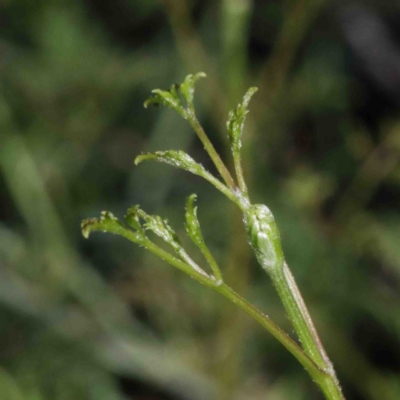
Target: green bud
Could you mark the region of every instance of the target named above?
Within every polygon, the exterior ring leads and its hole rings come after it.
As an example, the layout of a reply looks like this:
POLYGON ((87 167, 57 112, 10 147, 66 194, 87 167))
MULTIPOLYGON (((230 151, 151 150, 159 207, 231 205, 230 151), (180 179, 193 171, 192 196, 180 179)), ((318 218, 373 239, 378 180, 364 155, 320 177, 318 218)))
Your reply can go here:
POLYGON ((271 273, 283 267, 284 258, 281 246, 280 235, 273 216, 268 207, 264 205, 252 205, 246 214, 246 222, 249 241, 261 266, 269 273, 271 273))

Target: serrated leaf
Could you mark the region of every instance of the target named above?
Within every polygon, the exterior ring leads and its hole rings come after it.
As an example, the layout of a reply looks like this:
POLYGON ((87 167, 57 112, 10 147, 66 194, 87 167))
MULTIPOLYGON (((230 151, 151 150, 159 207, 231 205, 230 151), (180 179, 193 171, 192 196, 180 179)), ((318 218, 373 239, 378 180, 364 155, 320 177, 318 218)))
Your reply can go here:
POLYGON ((181 247, 180 243, 175 231, 171 227, 166 219, 162 219, 160 216, 147 214, 146 212, 140 209, 136 209, 138 214, 145 222, 143 227, 147 230, 150 230, 171 246, 175 251, 179 251, 181 247))
POLYGON ((208 248, 203 237, 199 221, 197 217, 197 207, 194 205, 197 197, 196 194, 193 194, 187 198, 185 218, 186 220, 185 226, 187 233, 190 238, 200 250, 210 266, 214 274, 214 278, 219 282, 222 283, 223 281, 221 272, 214 258, 208 248))
POLYGON ((186 207, 185 219, 186 219, 185 227, 188 235, 193 242, 199 247, 200 247, 204 244, 204 240, 201 231, 199 222, 197 216, 197 208, 194 204, 197 198, 196 194, 193 194, 187 198, 186 207))
POLYGON ((161 89, 156 89, 152 91, 153 95, 148 99, 144 103, 144 107, 147 108, 151 104, 157 105, 162 104, 177 111, 180 115, 186 119, 188 111, 194 112, 193 104, 194 90, 195 82, 199 79, 206 76, 204 72, 199 72, 201 73, 187 75, 182 84, 180 85, 172 85, 169 91, 159 90, 161 89), (182 104, 181 97, 180 92, 186 101, 187 108, 182 104))
POLYGON ((154 104, 156 105, 161 104, 166 106, 177 111, 180 115, 184 116, 184 110, 182 106, 180 97, 177 91, 173 86, 170 91, 165 91, 158 89, 153 90, 152 93, 155 94, 144 102, 144 106, 146 109, 149 105, 154 104))
POLYGON ((183 83, 180 85, 180 89, 182 94, 186 100, 189 109, 193 110, 193 106, 194 90, 196 81, 201 78, 206 77, 206 75, 204 72, 200 72, 193 75, 191 74, 186 76, 183 83))
POLYGON ((209 182, 231 200, 234 201, 241 208, 241 203, 238 198, 237 195, 211 174, 200 164, 194 161, 189 155, 182 151, 177 151, 172 150, 168 151, 160 151, 153 153, 148 153, 137 156, 134 162, 137 165, 143 161, 148 160, 153 160, 166 163, 175 167, 183 169, 196 175, 200 176, 209 182))
POLYGON ((158 151, 154 153, 148 153, 137 156, 134 162, 137 165, 143 161, 148 160, 154 160, 159 162, 163 162, 173 166, 190 172, 197 175, 202 175, 207 172, 202 165, 198 163, 186 153, 182 151, 177 151, 172 150, 168 151, 158 151))
POLYGON ((163 219, 159 216, 155 215, 149 215, 139 208, 138 212, 139 216, 145 221, 144 226, 145 230, 150 230, 171 246, 184 262, 198 272, 205 276, 208 276, 189 256, 186 252, 182 246, 176 233, 169 224, 167 219, 163 219))
POLYGON ((248 112, 248 105, 251 98, 258 89, 255 87, 251 87, 246 93, 243 98, 243 102, 239 104, 235 110, 230 111, 228 117, 227 126, 228 134, 233 152, 239 151, 241 144, 241 136, 242 136, 245 119, 248 112))
POLYGON ((98 231, 114 233, 120 233, 121 230, 127 230, 123 225, 112 213, 107 211, 103 211, 100 218, 92 218, 83 220, 81 224, 82 234, 87 239, 92 231, 98 231))

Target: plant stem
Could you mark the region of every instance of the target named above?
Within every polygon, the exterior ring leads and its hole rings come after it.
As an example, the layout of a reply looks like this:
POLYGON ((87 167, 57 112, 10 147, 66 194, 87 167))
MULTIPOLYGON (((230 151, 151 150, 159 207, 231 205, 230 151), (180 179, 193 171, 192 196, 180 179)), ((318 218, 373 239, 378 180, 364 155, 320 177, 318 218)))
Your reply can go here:
POLYGON ((300 362, 315 380, 319 380, 327 374, 303 351, 303 349, 266 315, 254 307, 227 285, 218 281, 204 273, 201 273, 187 264, 166 251, 162 249, 146 238, 139 238, 136 233, 122 228, 116 227, 112 229, 107 229, 111 233, 120 234, 129 240, 139 244, 163 260, 184 272, 201 283, 210 288, 215 290, 223 295, 243 310, 262 325, 266 329, 300 362))
MULTIPOLYGON (((249 303, 238 294, 234 290, 224 283, 216 282, 213 278, 204 275, 193 269, 188 265, 157 246, 149 240, 145 240, 142 245, 157 256, 181 270, 208 287, 215 290, 223 295, 257 321, 275 337, 305 368, 316 382, 329 382, 329 377, 326 372, 322 369, 305 353, 301 347, 273 322, 268 316, 257 309, 249 303)), ((343 399, 340 397, 334 397, 330 396, 328 400, 334 400, 343 399)), ((129 239, 129 235, 125 236, 129 239)))
POLYGON ((206 151, 209 155, 218 171, 222 177, 226 184, 230 189, 234 190, 236 189, 236 185, 230 173, 223 162, 210 141, 207 135, 194 114, 191 112, 187 112, 186 115, 187 119, 196 133, 203 145, 206 151))
POLYGON ((234 165, 236 176, 238 181, 238 185, 243 194, 247 197, 248 195, 248 191, 247 186, 245 182, 242 166, 241 159, 241 154, 240 150, 233 152, 234 165))
POLYGON ((303 299, 292 274, 285 262, 283 268, 278 268, 269 274, 281 299, 290 320, 301 342, 306 354, 316 363, 321 370, 325 372, 324 376, 315 380, 325 395, 327 399, 333 400, 344 399, 343 395, 332 364, 322 344, 303 299))
POLYGON ((224 283, 220 286, 214 289, 219 292, 244 311, 263 326, 267 330, 298 360, 315 380, 322 375, 326 375, 305 353, 301 347, 280 328, 266 315, 249 303, 231 288, 224 283))
POLYGON ((323 369, 316 365, 300 347, 266 315, 264 314, 249 303, 227 285, 225 283, 214 289, 219 292, 257 321, 275 337, 304 367, 323 392, 327 400, 344 400, 340 387, 333 370, 332 365, 330 371, 323 369))
POLYGON ((141 234, 124 228, 120 223, 113 223, 98 229, 121 235, 129 240, 142 246, 163 260, 174 266, 206 286, 220 293, 258 322, 276 338, 304 367, 323 392, 327 400, 344 400, 341 390, 332 365, 323 348, 302 298, 288 267, 284 263, 284 268, 270 274, 285 307, 289 317, 302 343, 304 350, 264 313, 255 308, 221 280, 207 274, 199 267, 195 268, 162 249, 141 234))

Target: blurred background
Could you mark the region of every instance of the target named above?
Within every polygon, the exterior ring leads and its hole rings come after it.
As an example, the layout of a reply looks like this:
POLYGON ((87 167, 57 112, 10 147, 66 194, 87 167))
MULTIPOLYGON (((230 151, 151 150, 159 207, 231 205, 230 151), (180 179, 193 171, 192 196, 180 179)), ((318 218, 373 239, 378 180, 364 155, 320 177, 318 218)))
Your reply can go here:
POLYGON ((139 203, 148 212, 165 216, 194 254, 183 229, 185 197, 198 193, 198 213, 207 242, 221 266, 227 282, 289 332, 293 333, 270 282, 249 251, 238 211, 219 193, 199 178, 155 162, 133 167, 134 156, 144 151, 184 149, 212 172, 216 172, 189 126, 172 111, 161 107, 143 110, 143 102, 154 88, 167 88, 190 73, 204 71, 209 76, 197 83, 196 102, 198 116, 224 160, 231 166, 225 130, 227 115, 250 85, 260 87, 253 99, 245 131, 243 153, 246 174, 253 202, 267 203, 275 215, 282 236, 285 254, 306 300, 326 348, 333 361, 348 400, 394 400, 400 398, 400 10, 398 1, 294 0, 102 0, 2 0, 0 8, 0 394, 1 400, 194 400, 323 399, 303 368, 264 330, 226 300, 122 238, 94 233, 88 241, 81 236, 80 221, 108 209, 121 217, 129 206, 139 203))

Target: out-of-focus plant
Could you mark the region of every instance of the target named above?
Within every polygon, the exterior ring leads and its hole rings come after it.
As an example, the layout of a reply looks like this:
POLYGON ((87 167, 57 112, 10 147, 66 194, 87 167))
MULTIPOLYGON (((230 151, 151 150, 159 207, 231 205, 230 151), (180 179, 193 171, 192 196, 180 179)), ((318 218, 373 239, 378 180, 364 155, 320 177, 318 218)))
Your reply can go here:
POLYGON ((107 211, 102 212, 101 217, 87 219, 82 222, 83 236, 88 237, 91 231, 101 231, 120 235, 148 250, 206 286, 222 294, 256 320, 276 338, 304 367, 328 400, 338 400, 344 398, 332 364, 323 347, 297 285, 284 258, 279 232, 272 213, 266 205, 255 204, 251 202, 243 173, 241 158, 241 139, 250 100, 257 88, 250 88, 245 95, 241 104, 229 113, 227 128, 237 181, 232 176, 207 136, 196 116, 193 102, 195 82, 206 74, 199 73, 195 75, 188 75, 181 85, 173 85, 169 91, 153 90, 153 96, 144 103, 146 107, 151 104, 162 104, 174 110, 186 120, 193 128, 222 178, 222 181, 211 174, 200 164, 184 152, 174 150, 143 154, 135 158, 136 165, 145 160, 154 160, 174 166, 200 176, 209 182, 239 207, 243 215, 243 219, 249 242, 260 264, 270 277, 278 293, 300 342, 301 346, 292 339, 267 316, 247 302, 225 282, 220 268, 205 243, 197 216, 196 194, 189 196, 186 205, 186 230, 188 235, 202 253, 211 270, 208 272, 194 261, 185 250, 175 232, 166 220, 156 215, 149 215, 138 206, 131 207, 127 212, 124 223, 107 211), (160 247, 146 234, 150 230, 172 248, 173 254, 160 247))

